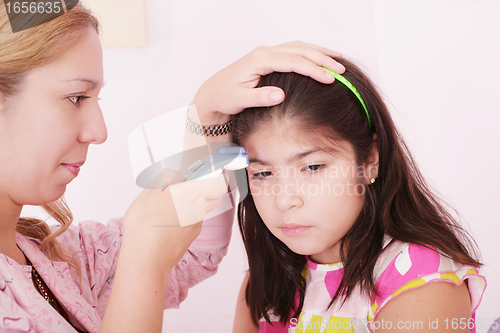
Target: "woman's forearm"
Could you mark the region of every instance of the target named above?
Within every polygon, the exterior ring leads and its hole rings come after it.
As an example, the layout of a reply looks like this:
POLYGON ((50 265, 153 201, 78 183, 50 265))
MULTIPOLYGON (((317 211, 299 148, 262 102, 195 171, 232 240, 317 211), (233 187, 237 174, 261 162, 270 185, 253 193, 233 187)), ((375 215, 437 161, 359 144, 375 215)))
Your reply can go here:
MULTIPOLYGON (((155 237, 152 232, 147 238, 150 244, 140 244, 135 237, 128 237, 126 233, 123 238, 120 254, 111 294, 99 332, 109 333, 114 332, 162 332, 163 306, 169 273, 176 262, 170 261, 167 253, 154 254, 155 242, 159 242, 161 238, 155 237), (160 257, 163 262, 158 262, 160 257)), ((156 248, 162 248, 159 243, 156 248)))

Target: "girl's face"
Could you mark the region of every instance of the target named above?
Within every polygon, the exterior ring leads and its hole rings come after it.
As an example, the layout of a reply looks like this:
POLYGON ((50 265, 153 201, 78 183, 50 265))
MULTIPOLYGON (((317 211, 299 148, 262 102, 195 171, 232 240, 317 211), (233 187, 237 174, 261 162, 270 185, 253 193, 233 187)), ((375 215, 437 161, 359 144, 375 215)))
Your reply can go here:
POLYGON ((64 194, 67 184, 77 176, 81 165, 85 162, 88 148, 91 143, 100 144, 106 140, 107 133, 98 101, 98 96, 103 83, 102 50, 97 33, 90 28, 85 31, 76 45, 55 61, 47 65, 31 70, 27 75, 18 92, 9 99, 3 99, 0 93, 0 201, 9 200, 19 205, 29 204, 40 205, 56 200, 64 194))
POLYGON ((340 261, 340 241, 353 225, 363 206, 365 185, 369 183, 363 169, 372 170, 374 161, 378 161, 378 153, 375 160, 371 154, 367 162, 359 168, 356 163, 355 154, 350 143, 338 140, 335 145, 323 140, 321 146, 312 144, 310 140, 302 138, 299 131, 292 130, 291 126, 281 125, 274 123, 259 127, 244 141, 244 146, 249 156, 250 164, 247 169, 251 194, 259 214, 271 233, 289 247, 293 252, 307 256, 316 263, 332 263, 340 261), (325 143, 329 148, 325 149, 325 143))

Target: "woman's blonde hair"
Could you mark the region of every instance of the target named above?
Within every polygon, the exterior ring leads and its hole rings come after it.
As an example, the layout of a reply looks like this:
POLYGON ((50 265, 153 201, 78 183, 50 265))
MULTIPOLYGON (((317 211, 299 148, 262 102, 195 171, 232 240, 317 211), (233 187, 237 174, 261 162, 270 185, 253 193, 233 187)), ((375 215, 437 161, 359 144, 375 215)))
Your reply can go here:
MULTIPOLYGON (((68 50, 76 44, 86 29, 92 28, 99 32, 99 24, 97 19, 90 11, 80 4, 64 14, 50 21, 26 30, 14 33, 4 6, 4 1, 0 0, 0 101, 5 102, 19 90, 27 73, 33 69, 51 63, 60 57, 68 50)), ((41 241, 41 250, 52 260, 61 260, 67 262, 80 273, 79 266, 68 249, 55 239, 70 226, 73 219, 71 212, 64 199, 62 198, 44 205, 41 207, 62 225, 58 230, 52 233, 50 228, 44 221, 33 218, 20 218, 16 230, 25 236, 35 238, 41 241)), ((22 18, 19 22, 27 22, 22 18)))

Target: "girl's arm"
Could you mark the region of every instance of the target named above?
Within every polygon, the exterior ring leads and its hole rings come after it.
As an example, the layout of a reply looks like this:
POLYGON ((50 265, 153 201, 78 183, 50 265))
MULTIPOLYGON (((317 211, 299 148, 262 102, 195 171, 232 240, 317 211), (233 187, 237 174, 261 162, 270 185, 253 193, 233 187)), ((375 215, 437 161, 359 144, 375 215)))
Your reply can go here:
MULTIPOLYGON (((448 332, 469 332, 469 320, 471 315, 471 302, 467 284, 463 283, 458 286, 448 282, 434 282, 419 288, 407 291, 390 301, 379 313, 375 319, 374 327, 377 333, 398 331, 399 332, 421 332, 426 331, 435 333, 448 332)), ((470 328, 474 328, 471 320, 470 328)))
POLYGON ((245 300, 245 292, 249 277, 249 273, 247 272, 240 289, 236 306, 235 316, 233 326, 233 333, 258 333, 259 329, 252 321, 249 310, 245 300))

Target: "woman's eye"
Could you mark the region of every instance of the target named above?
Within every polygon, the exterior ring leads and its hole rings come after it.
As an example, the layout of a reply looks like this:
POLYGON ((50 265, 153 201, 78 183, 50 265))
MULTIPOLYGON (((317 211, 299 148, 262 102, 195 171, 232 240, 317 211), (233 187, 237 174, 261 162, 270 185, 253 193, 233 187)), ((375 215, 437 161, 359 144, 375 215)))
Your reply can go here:
POLYGON ((252 179, 257 180, 263 180, 272 175, 273 174, 269 171, 261 171, 263 172, 258 172, 253 174, 252 177, 252 179))
POLYGON ((76 105, 80 104, 81 101, 87 99, 91 97, 89 96, 82 95, 78 95, 76 96, 69 96, 68 98, 72 103, 76 105))
POLYGON ((302 171, 315 172, 319 171, 325 168, 326 166, 324 164, 320 164, 318 165, 308 165, 303 168, 302 171))

